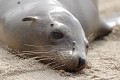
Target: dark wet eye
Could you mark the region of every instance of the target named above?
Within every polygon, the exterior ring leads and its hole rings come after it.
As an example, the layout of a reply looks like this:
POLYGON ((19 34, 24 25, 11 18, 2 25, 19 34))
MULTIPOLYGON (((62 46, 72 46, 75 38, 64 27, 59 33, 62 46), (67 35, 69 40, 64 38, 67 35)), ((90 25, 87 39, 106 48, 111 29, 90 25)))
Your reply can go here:
POLYGON ((64 36, 65 35, 61 32, 57 31, 53 32, 51 34, 54 39, 62 39, 64 36))

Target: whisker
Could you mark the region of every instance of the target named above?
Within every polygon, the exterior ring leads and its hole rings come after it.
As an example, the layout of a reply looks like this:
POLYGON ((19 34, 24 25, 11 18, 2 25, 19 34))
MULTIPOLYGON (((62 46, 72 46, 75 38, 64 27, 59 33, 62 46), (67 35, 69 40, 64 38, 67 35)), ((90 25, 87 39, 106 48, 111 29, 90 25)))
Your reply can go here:
POLYGON ((58 68, 56 67, 59 66, 59 63, 57 61, 56 64, 50 67, 53 69, 54 69, 58 68))
POLYGON ((38 55, 47 54, 45 53, 38 53, 40 54, 36 53, 23 53, 19 54, 16 55, 22 55, 20 56, 25 55, 38 55))
POLYGON ((55 64, 57 65, 51 68, 54 69, 60 69, 62 67, 66 65, 64 63, 63 65, 55 64))
POLYGON ((43 53, 38 54, 36 53, 24 53, 20 54, 17 54, 17 56, 30 58, 35 58, 37 56, 40 58, 45 57, 49 57, 54 58, 49 54, 47 54, 47 55, 43 53))
POLYGON ((87 39, 89 40, 91 36, 92 37, 94 34, 93 32, 90 36, 89 35, 87 39))
POLYGON ((65 48, 54 49, 56 48, 50 50, 47 52, 51 52, 62 51, 60 50, 64 51, 67 51, 67 49, 65 48))
POLYGON ((40 59, 43 58, 47 58, 56 59, 55 56, 47 55, 42 55, 33 57, 35 59, 36 58, 40 59))
POLYGON ((54 45, 48 45, 42 46, 38 46, 26 44, 24 44, 25 46, 32 47, 50 47, 54 45))
POLYGON ((71 48, 72 46, 66 39, 65 41, 71 48))
POLYGON ((37 60, 42 61, 51 60, 55 60, 51 58, 41 58, 37 60))
POLYGON ((38 57, 34 57, 32 58, 38 59, 49 58, 54 59, 54 57, 50 56, 42 56, 38 57))
POLYGON ((8 50, 13 50, 7 46, 8 45, 3 45, 4 48, 8 50))
POLYGON ((46 65, 49 66, 53 64, 56 64, 58 62, 51 62, 46 65))
POLYGON ((40 52, 28 51, 22 51, 22 53, 32 53, 36 54, 43 53, 50 53, 48 52, 40 52))

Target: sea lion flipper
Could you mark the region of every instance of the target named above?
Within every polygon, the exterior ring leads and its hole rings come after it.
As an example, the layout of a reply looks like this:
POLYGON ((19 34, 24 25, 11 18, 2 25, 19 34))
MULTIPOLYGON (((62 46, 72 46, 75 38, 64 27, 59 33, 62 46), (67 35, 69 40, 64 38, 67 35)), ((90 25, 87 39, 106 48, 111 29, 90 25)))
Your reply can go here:
POLYGON ((101 27, 100 32, 100 36, 104 36, 107 35, 112 31, 113 27, 110 26, 103 21, 101 19, 100 24, 100 29, 101 27))

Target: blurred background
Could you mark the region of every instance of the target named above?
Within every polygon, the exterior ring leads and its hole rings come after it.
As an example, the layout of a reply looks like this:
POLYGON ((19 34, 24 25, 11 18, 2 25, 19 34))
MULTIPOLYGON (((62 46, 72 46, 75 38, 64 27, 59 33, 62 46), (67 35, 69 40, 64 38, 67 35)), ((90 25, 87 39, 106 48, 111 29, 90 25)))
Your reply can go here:
POLYGON ((99 4, 99 10, 101 15, 104 16, 108 16, 115 15, 119 13, 120 13, 120 0, 98 0, 99 4))

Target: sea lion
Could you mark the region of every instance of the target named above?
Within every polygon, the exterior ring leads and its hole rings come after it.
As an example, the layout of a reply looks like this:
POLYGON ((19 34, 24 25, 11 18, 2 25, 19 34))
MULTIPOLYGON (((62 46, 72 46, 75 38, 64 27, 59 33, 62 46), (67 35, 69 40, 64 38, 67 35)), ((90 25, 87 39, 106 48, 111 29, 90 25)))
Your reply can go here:
POLYGON ((87 63, 86 57, 88 45, 88 37, 90 43, 93 40, 98 36, 108 34, 111 30, 111 28, 101 21, 98 12, 96 4, 95 3, 97 2, 90 0, 18 0, 10 0, 12 1, 4 0, 0 0, 0 40, 6 45, 14 50, 18 50, 19 51, 23 53, 21 54, 28 54, 40 60, 40 61, 49 65, 54 69, 62 69, 66 71, 76 71, 84 69, 87 63))

